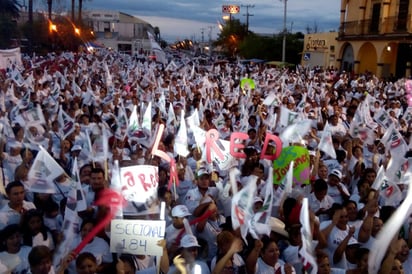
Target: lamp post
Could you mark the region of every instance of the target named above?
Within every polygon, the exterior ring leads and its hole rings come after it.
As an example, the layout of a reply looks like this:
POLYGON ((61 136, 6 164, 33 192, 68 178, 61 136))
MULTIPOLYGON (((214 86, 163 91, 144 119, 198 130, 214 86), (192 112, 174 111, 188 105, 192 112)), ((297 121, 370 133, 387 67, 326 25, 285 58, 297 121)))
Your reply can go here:
POLYGON ((285 63, 286 51, 286 40, 287 30, 286 26, 287 10, 287 0, 283 0, 284 2, 284 10, 283 27, 283 34, 282 51, 282 63, 285 63))

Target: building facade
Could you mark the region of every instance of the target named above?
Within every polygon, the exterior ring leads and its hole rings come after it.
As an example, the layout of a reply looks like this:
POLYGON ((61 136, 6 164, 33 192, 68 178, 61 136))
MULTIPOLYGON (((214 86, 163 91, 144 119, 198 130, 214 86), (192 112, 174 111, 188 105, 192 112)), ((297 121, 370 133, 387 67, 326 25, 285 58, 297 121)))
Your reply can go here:
POLYGON ((151 50, 150 40, 148 38, 148 32, 153 34, 154 30, 151 24, 133 16, 121 12, 113 11, 90 11, 85 12, 84 19, 93 31, 96 38, 96 42, 114 50, 125 53, 135 55, 149 54, 151 50))
POLYGON ((410 0, 341 0, 340 21, 339 33, 337 38, 339 42, 339 62, 341 69, 358 73, 369 71, 379 76, 386 77, 391 76, 402 77, 411 75, 412 49, 412 5, 410 0))
MULTIPOLYGON (((339 69, 355 73, 356 74, 370 72, 380 77, 411 77, 412 51, 412 0, 341 0, 340 19, 339 31, 336 35, 336 45, 334 53, 336 59, 335 64, 339 69)), ((330 51, 322 50, 318 47, 315 50, 316 43, 308 50, 313 52, 309 55, 323 54, 324 59, 323 67, 329 66, 332 58, 330 51)), ((322 34, 311 34, 311 40, 322 40, 322 34)), ((304 64, 305 52, 308 49, 304 49, 302 56, 302 64, 304 64)), ((307 45, 305 36, 305 46, 307 45)))
POLYGON ((313 67, 319 66, 320 67, 336 67, 337 63, 337 51, 338 45, 337 36, 338 32, 329 32, 327 33, 319 33, 309 34, 305 35, 304 40, 304 49, 302 53, 302 65, 306 67, 306 66, 313 67))

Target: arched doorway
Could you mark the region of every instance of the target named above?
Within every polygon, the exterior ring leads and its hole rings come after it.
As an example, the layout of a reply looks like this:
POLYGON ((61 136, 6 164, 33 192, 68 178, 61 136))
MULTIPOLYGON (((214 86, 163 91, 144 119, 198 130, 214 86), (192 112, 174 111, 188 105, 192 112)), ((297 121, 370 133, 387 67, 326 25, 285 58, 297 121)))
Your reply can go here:
POLYGON ((363 44, 359 50, 357 60, 359 60, 360 61, 359 66, 358 73, 364 73, 367 71, 376 74, 377 70, 377 53, 375 48, 370 42, 366 42, 368 43, 363 44))
POLYGON ((341 71, 352 72, 354 68, 354 53, 353 48, 351 44, 347 43, 344 47, 341 64, 341 71))

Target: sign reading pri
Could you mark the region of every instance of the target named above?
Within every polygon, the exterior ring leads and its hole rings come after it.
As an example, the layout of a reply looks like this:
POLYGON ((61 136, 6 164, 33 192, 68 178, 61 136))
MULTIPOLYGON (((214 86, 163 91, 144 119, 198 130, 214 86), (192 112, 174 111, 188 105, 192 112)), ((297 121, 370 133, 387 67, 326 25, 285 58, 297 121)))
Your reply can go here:
POLYGON ((110 251, 114 253, 124 253, 140 255, 146 255, 161 256, 163 252, 163 248, 157 245, 158 241, 164 238, 165 234, 165 221, 155 220, 126 220, 114 219, 111 223, 110 251))
POLYGON ((238 5, 222 5, 222 13, 237 14, 240 12, 240 6, 238 5))
POLYGON ((121 192, 125 199, 133 202, 144 203, 156 197, 157 193, 158 181, 158 167, 154 166, 146 165, 138 165, 134 166, 125 167, 121 168, 120 173, 122 187, 121 192))

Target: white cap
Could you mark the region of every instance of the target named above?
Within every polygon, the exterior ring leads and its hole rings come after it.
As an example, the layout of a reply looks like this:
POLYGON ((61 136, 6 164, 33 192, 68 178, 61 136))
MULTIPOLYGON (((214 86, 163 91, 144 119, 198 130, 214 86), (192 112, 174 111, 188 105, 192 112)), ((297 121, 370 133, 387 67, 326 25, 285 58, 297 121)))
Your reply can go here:
POLYGON ((187 234, 183 236, 180 242, 180 247, 186 248, 195 247, 200 247, 197 240, 195 236, 188 234, 187 234))
POLYGON ((341 180, 342 179, 342 175, 341 171, 337 170, 339 169, 335 169, 333 170, 329 173, 329 177, 331 175, 333 175, 337 177, 341 180))
POLYGON ((74 145, 71 150, 71 152, 76 151, 81 151, 82 149, 83 148, 79 145, 74 145))
POLYGON ((177 205, 172 209, 172 213, 171 213, 173 217, 184 217, 192 215, 189 211, 187 207, 184 205, 177 205))

